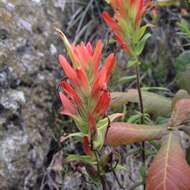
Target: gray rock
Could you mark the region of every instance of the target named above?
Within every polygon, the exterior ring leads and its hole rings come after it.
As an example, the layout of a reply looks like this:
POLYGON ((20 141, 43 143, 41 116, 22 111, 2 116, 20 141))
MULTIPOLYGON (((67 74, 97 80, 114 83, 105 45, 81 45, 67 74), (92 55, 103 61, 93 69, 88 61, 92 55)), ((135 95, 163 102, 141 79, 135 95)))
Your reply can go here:
POLYGON ((47 154, 50 148, 50 143, 52 136, 51 128, 52 122, 52 105, 55 98, 54 95, 56 80, 55 75, 58 70, 58 66, 56 58, 58 51, 57 47, 58 41, 54 30, 54 26, 61 28, 63 19, 57 14, 62 12, 56 1, 50 0, 34 0, 30 1, 16 0, 1 0, 0 3, 0 153, 0 190, 19 189, 17 190, 28 189, 33 189, 37 190, 39 186, 37 182, 41 175, 44 167, 44 163, 47 154))

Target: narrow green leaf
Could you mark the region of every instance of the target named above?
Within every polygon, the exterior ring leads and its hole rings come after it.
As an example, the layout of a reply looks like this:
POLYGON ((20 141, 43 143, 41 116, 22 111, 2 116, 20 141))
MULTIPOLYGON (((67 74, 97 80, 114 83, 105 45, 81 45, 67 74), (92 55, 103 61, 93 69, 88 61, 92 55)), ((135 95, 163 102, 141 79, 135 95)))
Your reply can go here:
POLYGON ((89 156, 85 155, 79 155, 71 154, 69 155, 68 156, 66 159, 67 162, 77 161, 90 164, 96 164, 96 162, 91 160, 93 159, 89 156))

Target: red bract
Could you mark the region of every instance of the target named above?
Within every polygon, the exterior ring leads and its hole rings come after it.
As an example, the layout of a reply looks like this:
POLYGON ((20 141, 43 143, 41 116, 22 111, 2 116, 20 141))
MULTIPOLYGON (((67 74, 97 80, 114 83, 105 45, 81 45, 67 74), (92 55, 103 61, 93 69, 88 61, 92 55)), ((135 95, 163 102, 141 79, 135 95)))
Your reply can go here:
POLYGON ((111 0, 110 3, 114 11, 114 15, 112 19, 108 12, 104 11, 102 14, 103 19, 114 33, 116 37, 118 42, 126 52, 130 54, 132 53, 132 49, 130 48, 131 44, 131 39, 134 32, 138 30, 141 22, 142 17, 147 7, 150 3, 150 0, 147 1, 143 0, 111 0))
POLYGON ((91 113, 89 113, 88 116, 88 123, 90 134, 91 139, 94 140, 96 137, 97 130, 96 127, 96 120, 93 114, 91 113))
POLYGON ((88 136, 84 136, 83 139, 83 149, 85 153, 86 154, 90 156, 92 156, 92 151, 91 150, 89 141, 88 136))
POLYGON ((86 154, 90 155, 89 146, 89 142, 87 136, 90 135, 90 140, 95 140, 97 131, 96 126, 96 121, 102 118, 107 112, 110 101, 110 94, 107 88, 107 84, 108 82, 115 63, 115 58, 114 54, 110 54, 106 59, 104 64, 100 70, 100 64, 102 56, 102 51, 103 45, 101 40, 97 41, 94 51, 91 43, 86 44, 82 43, 78 45, 70 44, 66 37, 61 33, 63 39, 69 56, 72 62, 72 67, 68 62, 63 55, 59 55, 59 61, 67 77, 67 81, 61 81, 60 86, 63 92, 60 92, 60 96, 63 106, 62 114, 71 116, 75 120, 76 124, 81 131, 86 135, 83 140, 84 150, 86 154))

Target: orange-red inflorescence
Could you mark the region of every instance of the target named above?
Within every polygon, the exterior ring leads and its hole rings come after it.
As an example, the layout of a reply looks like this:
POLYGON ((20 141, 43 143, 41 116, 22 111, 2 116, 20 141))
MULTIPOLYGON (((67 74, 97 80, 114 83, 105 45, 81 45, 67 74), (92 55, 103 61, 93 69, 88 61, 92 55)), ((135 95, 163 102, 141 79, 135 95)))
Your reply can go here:
POLYGON ((83 144, 84 150, 87 154, 91 154, 88 145, 90 140, 94 140, 96 137, 97 128, 96 130, 96 122, 103 117, 107 113, 110 100, 110 93, 107 87, 108 82, 115 63, 115 58, 114 54, 110 54, 105 60, 105 64, 100 68, 100 65, 102 57, 102 51, 103 45, 101 40, 97 41, 94 51, 90 42, 86 44, 82 43, 78 45, 68 44, 67 40, 67 49, 69 56, 72 61, 72 67, 63 55, 59 55, 59 62, 63 69, 68 79, 60 82, 61 92, 59 93, 63 108, 61 112, 62 114, 71 116, 77 121, 76 123, 81 131, 87 134, 83 139, 83 144))
POLYGON ((114 15, 112 18, 109 13, 105 11, 102 14, 103 19, 110 28, 114 33, 118 42, 125 51, 130 55, 132 52, 130 45, 130 41, 129 39, 131 35, 140 26, 142 17, 148 5, 150 5, 150 0, 111 0, 110 3, 114 11, 114 15))

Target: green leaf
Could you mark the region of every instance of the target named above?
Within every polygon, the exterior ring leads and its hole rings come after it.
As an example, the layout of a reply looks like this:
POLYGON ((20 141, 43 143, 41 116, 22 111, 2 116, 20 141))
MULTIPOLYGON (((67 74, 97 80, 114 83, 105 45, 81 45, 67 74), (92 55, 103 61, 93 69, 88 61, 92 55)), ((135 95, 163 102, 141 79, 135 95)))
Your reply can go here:
POLYGON ((109 115, 108 118, 105 118, 101 120, 97 123, 97 137, 95 141, 94 142, 94 147, 99 149, 99 150, 103 147, 105 139, 105 136, 109 122, 111 122, 118 118, 118 117, 122 117, 123 115, 123 113, 114 113, 116 114, 109 115))
POLYGON ((179 0, 157 0, 158 5, 163 7, 168 6, 175 5, 179 4, 179 0))
MULTIPOLYGON (((155 93, 150 92, 142 91, 142 96, 143 100, 145 113, 146 112, 150 114, 162 116, 168 116, 171 112, 171 99, 167 98, 168 97, 161 96, 155 93)), ((138 92, 136 89, 130 89, 126 92, 112 92, 111 95, 111 106, 112 108, 116 108, 121 107, 129 102, 135 103, 139 103, 138 92)))
POLYGON ((149 143, 157 150, 161 149, 160 148, 160 144, 157 142, 153 140, 149 141, 149 143))
POLYGON ((131 67, 137 64, 138 63, 137 59, 129 59, 127 63, 127 67, 131 67))
POLYGON ((186 20, 182 19, 181 22, 178 23, 178 25, 183 33, 186 35, 188 35, 186 36, 190 38, 190 31, 188 23, 186 20))
POLYGON ((132 123, 138 123, 140 121, 141 117, 141 115, 139 114, 134 114, 136 115, 131 115, 127 120, 127 122, 132 123))
POLYGON ((120 164, 117 164, 116 168, 115 169, 116 171, 125 170, 127 171, 127 167, 120 164))
POLYGON ((68 155, 68 157, 66 159, 67 162, 77 161, 89 164, 93 164, 93 165, 97 163, 91 159, 93 158, 89 157, 91 156, 85 155, 79 155, 72 154, 68 155))
POLYGON ((131 75, 133 76, 129 76, 121 77, 119 80, 119 82, 123 82, 123 83, 136 79, 136 75, 131 75))
POLYGON ((136 44, 144 35, 148 26, 150 25, 148 24, 145 25, 141 27, 140 28, 140 29, 135 32, 133 36, 133 42, 136 44))
POLYGON ((145 44, 147 40, 151 35, 152 34, 148 33, 143 36, 143 37, 136 46, 135 53, 137 56, 141 54, 144 48, 145 44))
POLYGON ((95 141, 93 142, 94 148, 99 149, 99 150, 103 147, 104 143, 105 136, 109 122, 108 118, 105 118, 101 120, 97 123, 97 137, 95 141))
POLYGON ((82 138, 85 134, 81 132, 75 132, 77 133, 72 133, 64 137, 64 136, 61 137, 62 141, 64 141, 68 139, 69 138, 76 137, 80 139, 82 139, 82 138))

